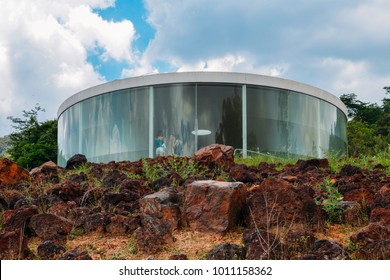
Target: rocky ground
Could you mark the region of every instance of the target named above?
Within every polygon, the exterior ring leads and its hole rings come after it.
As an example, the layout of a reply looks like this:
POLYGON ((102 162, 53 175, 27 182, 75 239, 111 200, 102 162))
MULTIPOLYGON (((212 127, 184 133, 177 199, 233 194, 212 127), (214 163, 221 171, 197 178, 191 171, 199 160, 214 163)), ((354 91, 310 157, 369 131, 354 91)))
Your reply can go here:
POLYGON ((68 161, 66 169, 49 162, 29 172, 7 159, 0 159, 0 259, 7 259, 333 259, 390 259, 390 176, 383 171, 388 167, 379 165, 370 171, 346 164, 338 172, 331 169, 327 159, 300 160, 295 164, 280 166, 261 162, 257 167, 234 163, 232 147, 212 145, 197 152, 192 158, 162 157, 131 162, 127 161, 104 164, 89 163, 83 155, 76 155, 68 161))

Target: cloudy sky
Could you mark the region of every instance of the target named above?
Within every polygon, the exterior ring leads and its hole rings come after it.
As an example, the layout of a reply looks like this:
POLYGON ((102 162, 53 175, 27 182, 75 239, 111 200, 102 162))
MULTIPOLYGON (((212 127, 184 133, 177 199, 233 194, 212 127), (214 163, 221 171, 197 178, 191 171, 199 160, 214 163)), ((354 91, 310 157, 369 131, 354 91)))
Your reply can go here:
POLYGON ((41 115, 41 120, 55 119, 58 107, 69 96, 83 89, 112 80, 158 72, 185 71, 227 71, 246 72, 276 76, 309 84, 323 89, 337 95, 354 92, 360 100, 379 104, 385 96, 384 86, 390 86, 390 1, 384 0, 163 0, 0 0, 0 137, 13 131, 7 116, 21 117, 22 111, 32 109, 37 103, 47 111, 41 115))

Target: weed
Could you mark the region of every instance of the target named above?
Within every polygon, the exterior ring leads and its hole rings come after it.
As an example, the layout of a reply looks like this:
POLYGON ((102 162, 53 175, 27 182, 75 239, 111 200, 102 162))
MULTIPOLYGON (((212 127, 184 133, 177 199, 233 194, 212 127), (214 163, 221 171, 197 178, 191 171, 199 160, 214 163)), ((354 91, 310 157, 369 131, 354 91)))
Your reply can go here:
POLYGON ((332 183, 331 179, 325 178, 321 187, 324 192, 322 201, 315 199, 314 200, 316 204, 321 206, 325 211, 330 222, 338 223, 342 221, 343 217, 343 208, 339 205, 343 198, 342 195, 338 191, 336 185, 332 183))
POLYGON ((115 193, 119 193, 120 191, 120 185, 119 184, 115 184, 112 191, 115 193))
POLYGON ((127 245, 128 249, 128 252, 131 254, 136 255, 138 253, 134 239, 135 238, 132 238, 127 245))
POLYGON ((119 252, 115 252, 111 254, 110 257, 111 260, 122 260, 126 259, 123 255, 123 254, 119 252))
POLYGON ((235 157, 235 163, 238 164, 243 164, 249 166, 257 166, 262 162, 266 162, 270 164, 274 164, 277 166, 283 166, 287 164, 292 164, 296 163, 297 159, 298 158, 282 158, 273 156, 271 155, 263 154, 261 155, 249 156, 245 158, 241 157, 235 157))
POLYGON ((126 178, 133 179, 143 179, 141 178, 143 177, 138 174, 132 172, 124 171, 123 173, 128 177, 126 178))
POLYGON ((143 168, 143 171, 146 178, 150 181, 154 181, 158 179, 158 178, 165 177, 167 174, 167 172, 160 166, 156 164, 151 164, 145 159, 141 159, 143 168))
POLYGON ((383 166, 383 171, 388 174, 390 174, 390 151, 384 151, 372 156, 368 155, 361 155, 357 157, 356 156, 352 157, 348 156, 340 157, 331 157, 333 156, 328 157, 329 162, 331 166, 331 169, 337 172, 345 165, 348 164, 362 168, 360 169, 372 170, 379 165, 383 166))
POLYGON ((69 236, 69 240, 74 240, 77 236, 81 236, 85 234, 85 232, 84 228, 76 227, 78 228, 74 228, 70 231, 69 236))
POLYGON ((80 174, 83 173, 87 175, 90 173, 91 167, 89 163, 87 161, 86 163, 82 163, 76 167, 75 167, 74 171, 76 174, 80 174))
POLYGON ((188 179, 191 175, 198 174, 199 176, 200 171, 198 167, 195 162, 191 159, 190 158, 187 162, 186 158, 176 157, 175 156, 168 159, 168 167, 170 170, 175 172, 179 174, 184 180, 188 179))

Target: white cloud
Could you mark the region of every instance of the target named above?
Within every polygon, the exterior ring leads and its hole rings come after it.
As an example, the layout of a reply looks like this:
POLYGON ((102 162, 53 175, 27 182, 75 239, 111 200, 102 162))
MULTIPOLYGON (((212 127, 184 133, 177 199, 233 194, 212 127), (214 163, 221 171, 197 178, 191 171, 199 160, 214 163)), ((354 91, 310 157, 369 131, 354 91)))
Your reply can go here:
POLYGON ((347 26, 349 31, 360 31, 358 32, 351 32, 349 37, 354 37, 358 39, 373 40, 375 41, 390 42, 389 33, 390 35, 390 2, 386 0, 371 0, 367 1, 364 1, 360 3, 354 8, 350 11, 343 11, 345 12, 339 16, 341 17, 340 21, 344 22, 347 26))
POLYGON ((71 30, 75 37, 88 49, 93 50, 99 47, 103 48, 104 52, 101 59, 106 60, 112 58, 118 61, 124 60, 128 62, 133 62, 133 56, 131 50, 131 44, 135 37, 135 30, 133 24, 128 20, 124 20, 120 22, 109 22, 104 20, 99 16, 91 11, 90 7, 86 6, 79 6, 71 10, 69 14, 69 20, 65 26, 71 30))
POLYGON ((0 99, 0 112, 9 113, 11 110, 12 90, 12 83, 11 78, 8 71, 6 70, 10 68, 8 57, 9 55, 7 50, 0 42, 0 78, 1 76, 0 83, 0 88, 1 92, 0 99))
POLYGON ((264 75, 275 76, 279 76, 288 69, 288 65, 269 65, 257 67, 250 63, 250 59, 249 59, 242 55, 233 55, 229 54, 222 57, 211 58, 205 61, 201 60, 193 64, 185 64, 181 62, 173 63, 179 66, 177 70, 178 72, 193 71, 214 71, 237 72, 242 72, 255 73, 264 75))
POLYGON ((196 63, 192 65, 183 65, 177 70, 178 72, 193 71, 233 71, 235 67, 241 64, 245 61, 244 57, 238 55, 238 56, 231 55, 227 55, 220 58, 212 58, 206 61, 199 61, 196 63))
POLYGON ((0 136, 12 132, 11 122, 5 118, 9 116, 21 116, 22 110, 29 110, 37 103, 47 110, 41 119, 54 119, 60 104, 68 97, 78 91, 105 81, 88 60, 88 53, 95 51, 100 51, 102 60, 112 59, 122 62, 130 62, 134 56, 130 47, 136 33, 132 24, 128 19, 118 22, 104 20, 93 11, 93 9, 104 9, 115 4, 115 0, 60 0, 56 1, 46 0, 3 0, 1 4, 0 19, 0 136))
POLYGON ((367 61, 363 61, 355 62, 339 58, 331 58, 333 57, 324 59, 321 65, 323 69, 323 73, 328 73, 327 78, 331 81, 330 88, 330 92, 337 92, 341 94, 353 93, 357 94, 359 100, 372 103, 379 103, 385 96, 385 92, 382 88, 389 84, 390 84, 390 74, 382 74, 384 75, 373 74, 372 67, 367 61))
POLYGON ((156 29, 156 34, 145 53, 149 65, 155 65, 164 60, 179 71, 198 70, 202 71, 213 70, 250 72, 292 79, 325 89, 338 95, 347 92, 355 92, 360 99, 372 102, 379 102, 383 97, 383 86, 390 84, 389 44, 390 40, 390 0, 347 0, 343 1, 329 0, 317 1, 301 0, 287 2, 282 0, 268 1, 238 1, 233 0, 215 1, 198 0, 176 1, 145 0, 145 4, 149 12, 148 21, 156 29))

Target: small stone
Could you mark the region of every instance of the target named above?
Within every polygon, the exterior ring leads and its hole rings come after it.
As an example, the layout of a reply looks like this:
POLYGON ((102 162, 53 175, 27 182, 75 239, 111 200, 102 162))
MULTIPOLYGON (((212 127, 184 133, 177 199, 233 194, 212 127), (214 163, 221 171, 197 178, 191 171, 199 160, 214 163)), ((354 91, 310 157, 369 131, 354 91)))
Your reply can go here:
POLYGON ((234 148, 230 146, 227 146, 219 144, 214 144, 204 147, 199 150, 194 154, 193 159, 197 162, 203 163, 209 165, 210 167, 217 166, 222 168, 227 169, 231 168, 234 164, 234 148))
POLYGON ((37 250, 38 256, 42 259, 55 259, 57 258, 67 250, 63 247, 64 246, 59 245, 52 241, 44 241, 43 243, 38 246, 37 250))
POLYGON ((207 255, 206 259, 209 260, 244 260, 245 258, 245 249, 237 245, 225 242, 218 245, 208 252, 207 255))
POLYGON ((67 161, 66 168, 67 170, 74 169, 78 167, 83 164, 87 163, 88 161, 85 155, 79 154, 77 154, 73 156, 67 161))
POLYGON ((72 249, 74 250, 68 251, 66 252, 62 255, 61 260, 92 260, 91 256, 89 255, 87 251, 80 251, 76 249, 72 249))

